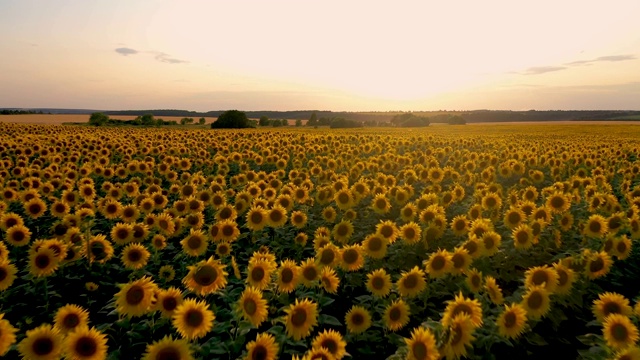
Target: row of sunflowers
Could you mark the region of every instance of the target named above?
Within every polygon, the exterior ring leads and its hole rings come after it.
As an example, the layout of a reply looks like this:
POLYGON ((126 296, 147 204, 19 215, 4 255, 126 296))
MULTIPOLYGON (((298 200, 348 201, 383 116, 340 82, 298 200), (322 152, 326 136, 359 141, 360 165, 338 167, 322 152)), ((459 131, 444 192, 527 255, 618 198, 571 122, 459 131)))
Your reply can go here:
POLYGON ((630 126, 498 126, 436 127, 411 131, 329 131, 309 129, 223 131, 107 128, 0 124, 0 357, 30 359, 192 359, 196 358, 291 359, 437 359, 563 356, 590 358, 638 359, 639 290, 633 285, 640 273, 637 242, 640 237, 640 127, 630 126))

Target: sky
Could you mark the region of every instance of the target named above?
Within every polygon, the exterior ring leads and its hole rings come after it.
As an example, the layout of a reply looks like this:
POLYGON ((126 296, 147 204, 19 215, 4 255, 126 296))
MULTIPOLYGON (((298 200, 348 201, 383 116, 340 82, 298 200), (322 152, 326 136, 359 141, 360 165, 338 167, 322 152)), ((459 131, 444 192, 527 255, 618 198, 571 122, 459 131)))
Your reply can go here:
POLYGON ((561 0, 514 1, 490 0, 415 1, 337 0, 310 1, 248 0, 223 1, 97 0, 0 0, 0 107, 45 108, 119 109, 252 110, 414 111, 491 109, 498 110, 640 109, 640 0, 561 0))

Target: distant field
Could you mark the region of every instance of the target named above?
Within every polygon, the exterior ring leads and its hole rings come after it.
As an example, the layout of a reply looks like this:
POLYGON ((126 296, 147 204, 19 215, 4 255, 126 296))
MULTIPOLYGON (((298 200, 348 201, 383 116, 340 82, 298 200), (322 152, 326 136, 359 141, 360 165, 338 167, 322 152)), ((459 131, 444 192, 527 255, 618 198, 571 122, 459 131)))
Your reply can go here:
MULTIPOLYGON (((60 124, 72 122, 87 122, 90 115, 78 114, 33 114, 31 115, 6 115, 0 116, 0 122, 4 122, 26 124, 60 124)), ((530 122, 499 122, 469 123, 472 125, 509 125, 520 124, 524 125, 543 124, 549 125, 556 124, 561 124, 582 125, 587 124, 591 125, 612 124, 633 124, 640 125, 640 122, 629 119, 630 120, 594 121, 552 121, 530 122)), ((126 116, 111 116, 115 119, 128 120, 133 120, 137 116, 126 116)), ((174 120, 179 123, 182 117, 176 117, 166 116, 168 117, 160 117, 165 120, 174 120)), ((205 117, 207 124, 215 121, 217 117, 205 117)), ((289 125, 293 126, 296 120, 289 119, 289 125)), ((302 120, 304 126, 308 120, 302 120)), ((431 125, 442 125, 439 123, 435 123, 431 125)), ((197 121, 198 117, 193 119, 197 121)))

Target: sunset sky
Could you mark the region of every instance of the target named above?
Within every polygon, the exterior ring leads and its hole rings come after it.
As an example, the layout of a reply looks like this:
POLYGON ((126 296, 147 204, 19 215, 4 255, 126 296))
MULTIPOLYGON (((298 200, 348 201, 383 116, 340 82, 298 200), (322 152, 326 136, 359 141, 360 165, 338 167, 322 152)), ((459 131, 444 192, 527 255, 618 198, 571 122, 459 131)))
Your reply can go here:
POLYGON ((231 109, 252 110, 292 110, 313 109, 345 111, 512 109, 617 109, 640 110, 640 1, 543 0, 533 1, 345 1, 278 1, 256 0, 216 1, 140 1, 0 0, 0 107, 37 107, 99 109, 104 110, 169 108, 202 111, 231 109))

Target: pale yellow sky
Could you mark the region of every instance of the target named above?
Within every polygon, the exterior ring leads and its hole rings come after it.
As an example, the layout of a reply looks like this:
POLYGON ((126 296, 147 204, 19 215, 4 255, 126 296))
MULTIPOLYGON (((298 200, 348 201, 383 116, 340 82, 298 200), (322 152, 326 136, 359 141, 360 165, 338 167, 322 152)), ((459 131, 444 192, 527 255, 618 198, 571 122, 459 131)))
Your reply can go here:
POLYGON ((247 1, 69 1, 0 0, 0 107, 38 107, 112 109, 176 108, 201 111, 237 108, 245 110, 281 110, 314 109, 358 111, 465 109, 640 109, 640 1, 489 1, 247 1))

